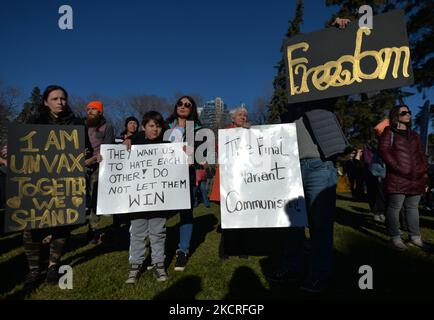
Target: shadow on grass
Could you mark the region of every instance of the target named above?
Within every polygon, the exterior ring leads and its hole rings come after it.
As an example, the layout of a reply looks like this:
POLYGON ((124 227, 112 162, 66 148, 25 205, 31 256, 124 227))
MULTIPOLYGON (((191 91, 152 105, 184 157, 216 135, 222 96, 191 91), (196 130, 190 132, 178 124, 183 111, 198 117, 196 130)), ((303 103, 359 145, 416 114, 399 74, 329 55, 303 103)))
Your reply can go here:
POLYGON ((365 234, 376 238, 382 241, 386 241, 372 230, 382 234, 387 235, 387 232, 384 224, 382 223, 375 222, 372 215, 367 215, 366 212, 367 210, 363 208, 351 207, 354 210, 360 212, 358 213, 352 212, 339 207, 336 208, 335 222, 341 225, 350 227, 360 232, 365 234))
POLYGON ((5 237, 0 238, 0 255, 4 254, 21 246, 22 246, 22 232, 21 232, 13 234, 4 236, 5 237))
POLYGON ((266 288, 262 284, 259 278, 255 272, 250 268, 246 266, 242 266, 237 268, 233 274, 229 284, 229 290, 224 299, 236 300, 239 299, 266 299, 269 295, 266 288))
MULTIPOLYGON (((335 221, 341 225, 348 226, 362 234, 354 232, 346 232, 343 238, 339 239, 344 251, 334 249, 333 272, 329 288, 322 293, 314 295, 305 293, 298 289, 308 272, 310 250, 305 250, 302 266, 302 273, 298 281, 277 284, 270 282, 269 296, 275 299, 301 298, 306 299, 374 299, 403 298, 432 298, 432 288, 434 284, 434 277, 431 276, 434 263, 430 256, 415 249, 411 249, 406 252, 398 252, 390 247, 382 234, 386 235, 386 230, 383 224, 376 223, 371 215, 367 214, 367 209, 350 206, 351 211, 337 206, 336 210, 335 221), (374 290, 360 290, 359 281, 364 274, 359 272, 360 267, 365 265, 372 267, 374 290)), ((280 259, 283 255, 283 250, 276 255, 259 261, 264 275, 268 274, 278 268, 280 259)), ((319 205, 327 202, 329 198, 323 198, 330 193, 326 190, 316 198, 323 200, 314 203, 312 207, 317 209, 316 214, 320 214, 323 206, 319 205)), ((279 242, 284 243, 286 238, 281 238, 279 242)))
MULTIPOLYGON (((334 270, 328 288, 323 292, 316 294, 306 293, 299 289, 307 273, 307 264, 303 269, 303 273, 297 281, 280 283, 269 282, 270 289, 267 294, 270 299, 293 299, 320 300, 343 299, 371 300, 404 299, 433 299, 432 288, 434 284, 434 277, 431 276, 434 264, 420 257, 407 253, 398 252, 383 245, 379 245, 377 241, 361 241, 357 238, 348 246, 349 254, 334 250, 334 270), (368 266, 372 268, 373 290, 362 290, 359 286, 359 282, 365 283, 362 278, 367 272, 359 272, 361 266, 368 266)), ((268 257, 260 261, 261 267, 264 274, 273 270, 274 263, 268 257)))
POLYGON ((201 279, 197 276, 186 276, 178 281, 170 287, 154 297, 153 300, 195 300, 198 293, 202 291, 201 279))
POLYGON ((358 206, 349 206, 352 210, 357 211, 361 213, 363 213, 367 214, 371 213, 370 217, 372 217, 372 215, 373 215, 369 209, 357 207, 358 206))
POLYGON ((27 268, 27 260, 24 253, 16 256, 0 264, 0 273, 1 277, 0 294, 2 295, 7 293, 14 289, 16 285, 23 282, 28 269, 27 268))
MULTIPOLYGON (((194 218, 193 223, 193 231, 191 240, 190 251, 190 256, 194 254, 195 250, 204 242, 207 234, 215 230, 215 226, 218 222, 218 220, 213 213, 209 213, 194 218)), ((167 228, 166 248, 165 249, 167 266, 171 262, 176 254, 176 250, 178 249, 179 237, 179 222, 177 225, 167 228)))
MULTIPOLYGON (((124 226, 115 231, 109 226, 98 231, 105 233, 105 236, 100 244, 95 245, 89 249, 83 252, 75 254, 62 261, 62 263, 73 267, 91 260, 101 255, 118 251, 123 251, 128 250, 129 244, 129 233, 127 227, 124 226)), ((80 248, 84 247, 88 245, 88 240, 85 232, 77 235, 71 235, 66 246, 65 253, 69 252, 73 252, 80 248)))
POLYGON ((426 228, 434 230, 434 220, 431 220, 426 217, 422 216, 420 216, 420 227, 425 228, 426 228))
POLYGON ((351 202, 360 203, 367 202, 359 199, 354 199, 351 195, 350 193, 341 193, 336 195, 336 199, 339 200, 347 201, 351 202))

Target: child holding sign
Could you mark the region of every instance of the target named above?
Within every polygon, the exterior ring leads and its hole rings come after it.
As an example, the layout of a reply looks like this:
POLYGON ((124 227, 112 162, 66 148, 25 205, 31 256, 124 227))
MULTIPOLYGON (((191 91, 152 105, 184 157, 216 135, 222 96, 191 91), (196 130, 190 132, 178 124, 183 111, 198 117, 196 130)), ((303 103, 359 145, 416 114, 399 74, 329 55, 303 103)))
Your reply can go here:
MULTIPOLYGON (((166 281, 168 278, 164 264, 165 258, 165 251, 166 229, 165 225, 166 221, 166 214, 159 212, 144 212, 140 213, 131 214, 129 261, 131 265, 126 283, 131 284, 136 284, 141 274, 146 251, 147 250, 145 241, 146 237, 149 237, 151 249, 151 259, 155 277, 157 281, 166 281)), ((143 116, 142 127, 142 131, 137 133, 129 138, 123 143, 128 146, 132 144, 157 144, 163 142, 163 135, 165 127, 165 123, 161 114, 155 111, 149 111, 143 116)))

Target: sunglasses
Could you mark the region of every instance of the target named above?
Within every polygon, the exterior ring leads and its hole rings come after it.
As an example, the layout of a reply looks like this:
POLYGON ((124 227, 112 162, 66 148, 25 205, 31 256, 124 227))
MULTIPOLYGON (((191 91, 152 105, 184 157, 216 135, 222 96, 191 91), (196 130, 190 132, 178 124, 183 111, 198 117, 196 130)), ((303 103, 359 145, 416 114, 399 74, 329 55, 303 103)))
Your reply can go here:
POLYGON ((180 101, 177 103, 177 107, 181 107, 184 106, 186 108, 191 108, 192 106, 192 104, 187 102, 188 103, 182 103, 184 102, 180 101))
POLYGON ((411 111, 403 111, 399 113, 400 116, 404 116, 408 114, 411 115, 412 115, 411 111))

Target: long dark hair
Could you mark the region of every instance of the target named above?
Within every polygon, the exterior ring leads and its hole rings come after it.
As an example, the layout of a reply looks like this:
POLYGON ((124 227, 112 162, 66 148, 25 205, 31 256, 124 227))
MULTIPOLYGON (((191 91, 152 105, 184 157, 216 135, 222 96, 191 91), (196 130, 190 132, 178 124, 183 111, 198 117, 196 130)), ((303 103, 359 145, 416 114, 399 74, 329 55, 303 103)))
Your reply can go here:
MULTIPOLYGON (((396 129, 398 125, 399 121, 399 118, 400 108, 404 107, 407 108, 408 112, 410 110, 408 106, 404 104, 400 105, 399 105, 392 108, 389 113, 389 119, 390 125, 391 127, 396 129)), ((405 124, 408 127, 406 128, 411 128, 412 126, 412 122, 410 119, 410 122, 405 124)))
POLYGON ((65 114, 72 113, 68 103, 68 94, 66 90, 62 87, 57 85, 49 85, 45 90, 43 93, 42 98, 41 104, 38 109, 39 114, 47 114, 49 113, 49 109, 45 104, 44 102, 48 100, 50 93, 54 91, 59 90, 63 91, 66 101, 66 105, 65 109, 63 113, 65 114))
POLYGON ((174 109, 171 115, 167 118, 167 122, 170 123, 174 122, 178 117, 177 112, 177 106, 180 101, 185 98, 187 98, 192 105, 190 114, 186 120, 190 121, 194 121, 196 123, 200 125, 199 117, 198 114, 197 110, 197 106, 193 98, 185 95, 185 96, 180 97, 175 104, 174 109))

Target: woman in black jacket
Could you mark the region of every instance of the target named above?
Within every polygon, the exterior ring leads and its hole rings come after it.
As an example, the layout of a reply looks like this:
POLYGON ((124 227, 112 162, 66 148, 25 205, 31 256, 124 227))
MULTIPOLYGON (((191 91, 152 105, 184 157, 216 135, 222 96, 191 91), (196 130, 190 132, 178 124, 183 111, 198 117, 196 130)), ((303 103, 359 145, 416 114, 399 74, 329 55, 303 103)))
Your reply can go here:
MULTIPOLYGON (((39 282, 41 277, 40 269, 41 243, 45 240, 50 241, 49 263, 46 278, 47 282, 51 284, 58 284, 58 270, 60 260, 66 240, 69 236, 71 228, 70 226, 61 226, 61 227, 41 229, 26 230, 23 234, 23 241, 24 249, 28 262, 29 272, 26 278, 24 286, 25 290, 32 290, 39 282)), ((68 105, 67 101, 68 97, 66 90, 59 86, 52 85, 47 87, 43 94, 42 104, 39 108, 38 113, 30 118, 26 123, 31 124, 62 125, 84 125, 84 121, 75 116, 68 105)), ((89 140, 86 136, 86 147, 90 146, 89 140)))

